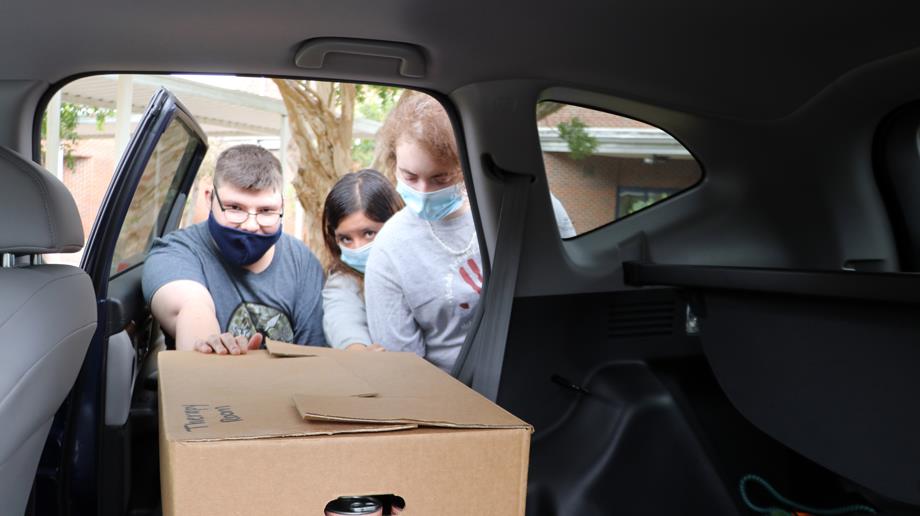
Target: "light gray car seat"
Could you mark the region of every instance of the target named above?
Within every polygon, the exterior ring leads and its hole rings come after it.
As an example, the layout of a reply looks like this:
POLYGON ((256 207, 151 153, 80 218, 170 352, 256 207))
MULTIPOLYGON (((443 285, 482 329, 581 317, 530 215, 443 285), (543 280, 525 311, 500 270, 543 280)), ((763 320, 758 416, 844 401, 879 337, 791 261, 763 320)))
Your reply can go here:
POLYGON ((65 265, 33 265, 31 256, 44 253, 75 252, 83 247, 82 225, 74 200, 61 182, 41 167, 11 150, 0 147, 0 251, 4 258, 0 273, 0 515, 22 516, 25 511, 36 470, 54 415, 73 386, 96 327, 97 318, 94 290, 89 276, 79 268, 65 265))

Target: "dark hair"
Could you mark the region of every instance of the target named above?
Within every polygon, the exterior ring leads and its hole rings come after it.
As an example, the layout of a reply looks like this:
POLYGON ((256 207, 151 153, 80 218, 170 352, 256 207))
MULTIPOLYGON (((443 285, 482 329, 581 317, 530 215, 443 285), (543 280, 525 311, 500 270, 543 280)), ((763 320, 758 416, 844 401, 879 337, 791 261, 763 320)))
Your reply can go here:
POLYGON ((331 261, 328 272, 341 272, 350 273, 360 278, 360 274, 341 262, 341 251, 336 241, 335 230, 343 219, 354 213, 363 212, 367 218, 382 224, 403 207, 404 203, 392 184, 378 171, 371 169, 364 169, 357 172, 349 173, 340 178, 327 195, 324 206, 322 220, 324 241, 331 261))

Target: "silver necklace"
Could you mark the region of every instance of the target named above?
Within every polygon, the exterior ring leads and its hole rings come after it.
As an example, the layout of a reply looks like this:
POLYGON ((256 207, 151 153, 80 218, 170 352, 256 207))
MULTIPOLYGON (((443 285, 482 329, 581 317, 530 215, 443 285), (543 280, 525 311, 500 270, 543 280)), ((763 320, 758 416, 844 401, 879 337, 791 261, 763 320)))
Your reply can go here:
POLYGON ((433 238, 449 253, 455 255, 459 255, 467 253, 472 247, 475 242, 476 238, 476 234, 475 229, 469 242, 465 248, 460 250, 456 250, 451 248, 439 238, 436 234, 430 221, 425 220, 427 225, 430 233, 433 238))

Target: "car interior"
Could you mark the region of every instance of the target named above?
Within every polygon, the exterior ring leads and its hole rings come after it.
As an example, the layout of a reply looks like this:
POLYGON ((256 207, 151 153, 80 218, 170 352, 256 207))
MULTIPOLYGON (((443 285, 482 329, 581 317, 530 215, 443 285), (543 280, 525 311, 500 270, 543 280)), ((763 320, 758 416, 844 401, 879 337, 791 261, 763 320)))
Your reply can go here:
POLYGON ((67 395, 77 375, 96 328, 95 296, 90 278, 83 270, 69 266, 36 263, 35 257, 46 252, 73 252, 83 246, 83 236, 73 199, 63 185, 29 159, 4 147, 0 152, 6 188, 3 197, 4 220, 21 219, 23 224, 4 226, 1 246, 4 256, 11 256, 0 271, 4 294, 0 307, 0 334, 6 344, 1 347, 3 375, 0 379, 0 411, 4 430, 0 453, 4 459, 0 466, 0 498, 22 513, 33 481, 34 471, 56 412, 67 395), (29 343, 25 347, 11 343, 29 343), (49 319, 49 311, 57 315, 49 319))
POLYGON ((324 2, 90 2, 9 2, 0 7, 0 26, 9 44, 0 49, 0 254, 0 372, 0 515, 160 515, 155 354, 168 344, 140 294, 144 249, 119 244, 125 219, 150 212, 153 238, 176 228, 207 147, 207 135, 178 98, 165 89, 154 95, 117 168, 90 232, 83 236, 72 195, 40 165, 42 116, 55 91, 81 77, 110 73, 218 74, 382 84, 423 91, 441 101, 453 123, 484 261, 482 298, 453 375, 533 426, 527 496, 527 516, 634 514, 753 514, 782 509, 815 514, 920 514, 920 420, 910 400, 920 387, 917 307, 920 302, 920 210, 909 200, 920 191, 920 36, 914 5, 886 1, 848 9, 833 3, 626 2, 324 2), (613 114, 661 129, 676 140, 700 169, 680 190, 625 192, 649 206, 564 238, 556 222, 537 116, 538 105, 549 102, 613 114), (171 161, 174 176, 158 180, 155 210, 141 201, 147 163, 158 154, 171 161), (81 267, 41 263, 41 254, 77 252, 86 241, 81 267))

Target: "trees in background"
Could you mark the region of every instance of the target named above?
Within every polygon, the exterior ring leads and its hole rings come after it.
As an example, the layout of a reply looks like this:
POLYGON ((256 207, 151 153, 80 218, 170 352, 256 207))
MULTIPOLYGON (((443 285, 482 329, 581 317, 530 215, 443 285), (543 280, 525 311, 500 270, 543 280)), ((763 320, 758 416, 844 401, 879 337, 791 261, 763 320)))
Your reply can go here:
POLYGON ((299 155, 293 180, 293 187, 305 214, 303 241, 327 263, 322 234, 322 210, 326 195, 338 179, 346 173, 371 165, 374 145, 372 139, 354 139, 354 125, 356 114, 371 120, 382 121, 398 97, 400 89, 390 87, 282 79, 273 79, 279 90, 287 112, 291 136, 299 155))
MULTIPOLYGON (((114 110, 110 109, 67 102, 62 102, 60 116, 60 135, 64 156, 64 163, 67 168, 73 168, 75 160, 73 152, 78 136, 77 128, 80 118, 91 117, 95 119, 97 130, 101 131, 106 119, 114 114, 114 110)), ((43 115, 41 128, 42 148, 42 163, 45 155, 44 141, 47 137, 47 110, 43 115)))

